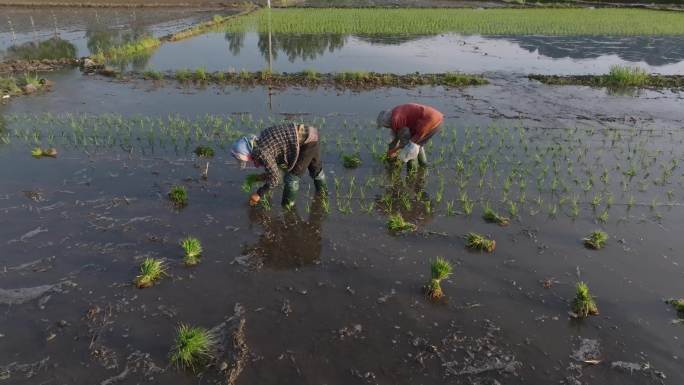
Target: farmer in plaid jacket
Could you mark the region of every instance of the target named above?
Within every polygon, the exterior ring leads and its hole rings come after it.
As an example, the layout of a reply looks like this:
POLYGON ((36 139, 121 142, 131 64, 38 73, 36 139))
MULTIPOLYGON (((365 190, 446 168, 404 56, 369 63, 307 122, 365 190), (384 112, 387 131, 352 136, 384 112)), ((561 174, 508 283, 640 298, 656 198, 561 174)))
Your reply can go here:
POLYGON ((265 183, 254 193, 250 195, 249 205, 255 205, 272 189, 279 185, 281 181, 281 172, 285 173, 282 205, 287 208, 294 206, 299 185, 299 179, 307 169, 314 182, 317 193, 327 193, 327 189, 324 171, 323 173, 318 128, 302 124, 290 123, 284 123, 263 130, 258 137, 254 135, 245 136, 237 140, 232 146, 231 153, 236 160, 241 163, 242 167, 251 162, 257 167, 265 167, 265 173, 259 175, 259 180, 265 183))

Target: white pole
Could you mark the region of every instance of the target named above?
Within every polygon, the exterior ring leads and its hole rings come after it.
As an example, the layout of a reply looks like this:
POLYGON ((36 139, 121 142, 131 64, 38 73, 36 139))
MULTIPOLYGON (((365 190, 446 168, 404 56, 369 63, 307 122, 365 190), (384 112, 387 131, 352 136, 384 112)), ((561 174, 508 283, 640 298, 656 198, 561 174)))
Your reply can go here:
POLYGON ((267 5, 270 10, 271 7, 271 0, 267 0, 267 5))

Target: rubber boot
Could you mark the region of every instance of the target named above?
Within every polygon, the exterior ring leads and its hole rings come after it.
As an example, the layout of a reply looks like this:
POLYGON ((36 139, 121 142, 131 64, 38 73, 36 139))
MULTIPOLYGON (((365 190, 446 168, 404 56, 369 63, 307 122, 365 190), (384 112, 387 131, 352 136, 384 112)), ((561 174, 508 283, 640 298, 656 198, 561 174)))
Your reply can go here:
POLYGON ((326 196, 328 193, 326 178, 325 174, 323 170, 322 170, 312 179, 314 179, 314 183, 316 191, 318 194, 326 196))
POLYGON ((421 167, 426 167, 429 165, 427 160, 426 153, 424 147, 425 146, 421 146, 417 159, 418 159, 418 162, 421 167))
POLYGON ((284 208, 289 209, 293 208, 296 202, 297 193, 299 189, 299 177, 293 174, 287 173, 284 179, 284 186, 282 200, 281 204, 284 208))
POLYGON ((415 173, 418 169, 418 164, 419 164, 418 160, 414 159, 412 159, 407 162, 406 163, 407 173, 410 175, 414 175, 415 173))

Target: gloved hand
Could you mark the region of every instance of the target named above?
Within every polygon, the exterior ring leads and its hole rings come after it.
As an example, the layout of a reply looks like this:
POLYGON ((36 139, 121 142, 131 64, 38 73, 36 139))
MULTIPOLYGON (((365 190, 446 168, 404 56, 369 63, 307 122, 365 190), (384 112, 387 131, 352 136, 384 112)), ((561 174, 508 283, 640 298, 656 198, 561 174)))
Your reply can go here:
POLYGON ((389 159, 393 159, 397 157, 398 153, 400 150, 400 148, 396 148, 387 151, 387 158, 389 159))
POLYGON ((255 194, 251 194, 249 201, 250 206, 256 206, 259 202, 261 198, 258 194, 254 193, 255 194))

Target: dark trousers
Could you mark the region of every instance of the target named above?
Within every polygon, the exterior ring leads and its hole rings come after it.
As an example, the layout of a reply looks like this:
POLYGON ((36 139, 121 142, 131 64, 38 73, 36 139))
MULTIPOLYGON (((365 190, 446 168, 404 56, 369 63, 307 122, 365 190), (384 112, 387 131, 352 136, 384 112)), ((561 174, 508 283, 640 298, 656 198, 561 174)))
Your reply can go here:
POLYGON ((307 143, 300 146, 299 156, 294 167, 290 172, 300 178, 308 168, 310 177, 314 178, 321 172, 323 165, 321 157, 320 141, 307 143))

